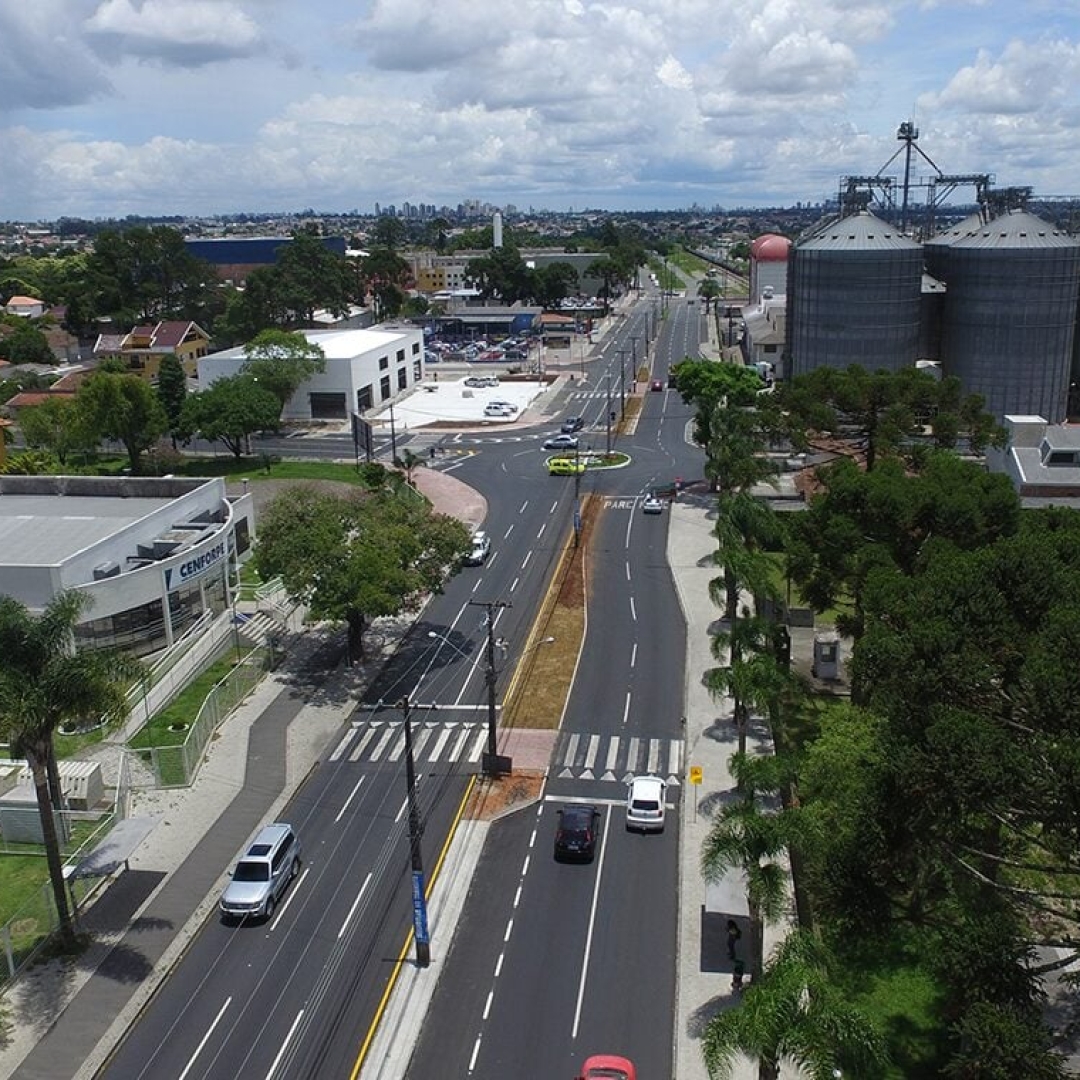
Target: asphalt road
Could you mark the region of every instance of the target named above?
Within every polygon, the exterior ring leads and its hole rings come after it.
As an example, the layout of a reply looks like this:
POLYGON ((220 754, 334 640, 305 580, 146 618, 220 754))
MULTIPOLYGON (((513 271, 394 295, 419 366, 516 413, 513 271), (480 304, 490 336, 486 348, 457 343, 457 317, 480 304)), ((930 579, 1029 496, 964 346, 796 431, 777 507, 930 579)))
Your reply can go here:
MULTIPOLYGON (((687 444, 689 413, 676 394, 646 393, 636 432, 617 446, 633 455, 631 466, 590 476, 604 510, 590 544, 588 632, 543 800, 537 807, 516 814, 492 827, 465 911, 409 1069, 410 1080, 438 1080, 447 1076, 495 1079, 527 1069, 529 1076, 570 1077, 589 1053, 615 1052, 632 1057, 642 1076, 671 1076, 675 978, 679 782, 682 777, 682 697, 685 631, 666 560, 666 515, 645 517, 640 508, 641 493, 700 471, 700 454, 687 444), (558 806, 569 799, 599 804, 604 818, 595 861, 582 866, 557 863, 551 854, 558 806), (630 775, 650 771, 670 779, 667 826, 660 836, 628 833, 624 821, 625 782, 630 775)), ((669 364, 697 354, 697 309, 677 303, 661 327, 652 374, 666 382, 669 364)), ((599 425, 606 429, 609 379, 603 370, 596 381, 605 386, 599 425)), ((605 351, 610 373, 619 370, 611 361, 624 346, 616 338, 605 351)), ((577 401, 596 403, 589 390, 578 390, 577 401)))

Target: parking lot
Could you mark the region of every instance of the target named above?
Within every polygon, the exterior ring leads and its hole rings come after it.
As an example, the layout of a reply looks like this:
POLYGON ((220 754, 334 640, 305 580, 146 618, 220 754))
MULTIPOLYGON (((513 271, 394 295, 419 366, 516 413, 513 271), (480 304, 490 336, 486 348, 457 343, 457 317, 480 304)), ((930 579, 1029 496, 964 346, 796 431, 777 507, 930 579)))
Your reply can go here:
MULTIPOLYGON (((500 380, 497 386, 467 386, 465 380, 495 374, 486 372, 476 374, 462 371, 433 374, 407 396, 393 402, 394 421, 398 431, 419 428, 441 422, 453 422, 495 425, 512 423, 520 418, 522 412, 548 388, 548 384, 540 381, 512 381, 500 380), (514 410, 507 408, 502 416, 485 415, 485 408, 495 402, 504 402, 514 410)), ((369 413, 366 418, 377 424, 390 424, 390 410, 388 405, 377 413, 369 413)))

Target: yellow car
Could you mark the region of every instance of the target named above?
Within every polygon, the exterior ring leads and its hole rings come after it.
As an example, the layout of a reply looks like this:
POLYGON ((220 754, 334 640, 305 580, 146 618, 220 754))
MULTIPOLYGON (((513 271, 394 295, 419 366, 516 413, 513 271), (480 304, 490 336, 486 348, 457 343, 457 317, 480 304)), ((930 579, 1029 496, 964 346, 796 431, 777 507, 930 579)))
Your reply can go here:
POLYGON ((573 475, 585 472, 585 463, 579 459, 564 457, 554 457, 549 459, 547 463, 549 471, 549 475, 573 475))

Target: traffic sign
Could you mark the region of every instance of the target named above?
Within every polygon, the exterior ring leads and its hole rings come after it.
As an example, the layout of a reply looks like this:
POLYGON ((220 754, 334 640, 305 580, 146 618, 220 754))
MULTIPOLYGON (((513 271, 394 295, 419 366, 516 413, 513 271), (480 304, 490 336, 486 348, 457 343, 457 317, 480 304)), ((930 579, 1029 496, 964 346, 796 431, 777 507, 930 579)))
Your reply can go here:
POLYGON ((689 768, 689 782, 695 785, 699 785, 702 783, 703 775, 702 767, 697 765, 691 765, 689 768))

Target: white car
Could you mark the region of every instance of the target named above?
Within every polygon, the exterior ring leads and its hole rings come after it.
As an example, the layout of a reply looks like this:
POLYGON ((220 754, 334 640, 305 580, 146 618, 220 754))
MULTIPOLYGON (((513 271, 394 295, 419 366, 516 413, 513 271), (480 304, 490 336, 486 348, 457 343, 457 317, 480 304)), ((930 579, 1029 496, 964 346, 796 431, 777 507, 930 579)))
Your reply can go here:
POLYGON ((661 514, 663 510, 663 501, 654 495, 651 495, 644 498, 642 502, 642 511, 646 514, 661 514))
POLYGON ((489 402, 484 409, 484 413, 485 417, 505 418, 514 416, 517 410, 512 404, 501 402, 489 402))
POLYGON ((649 775, 633 778, 629 784, 626 806, 626 830, 650 831, 662 832, 665 823, 666 782, 660 777, 649 775))
POLYGON ((474 566, 482 565, 487 559, 490 553, 491 547, 490 537, 483 531, 478 531, 473 535, 471 551, 464 558, 465 565, 474 566))

